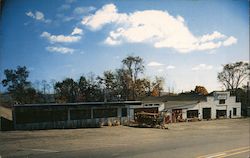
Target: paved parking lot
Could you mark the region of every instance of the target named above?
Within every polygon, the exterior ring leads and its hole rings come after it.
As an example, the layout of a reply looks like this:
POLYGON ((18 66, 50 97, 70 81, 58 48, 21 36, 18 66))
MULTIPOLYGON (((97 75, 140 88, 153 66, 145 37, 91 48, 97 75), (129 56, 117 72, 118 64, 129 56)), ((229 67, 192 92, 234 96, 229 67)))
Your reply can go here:
POLYGON ((2 158, 9 157, 95 157, 147 157, 194 158, 209 158, 230 157, 249 158, 249 148, 250 140, 249 136, 250 124, 250 119, 226 119, 224 120, 220 120, 193 122, 170 124, 168 130, 148 128, 134 128, 122 126, 114 127, 79 129, 55 130, 25 131, 0 132, 0 154, 2 158))

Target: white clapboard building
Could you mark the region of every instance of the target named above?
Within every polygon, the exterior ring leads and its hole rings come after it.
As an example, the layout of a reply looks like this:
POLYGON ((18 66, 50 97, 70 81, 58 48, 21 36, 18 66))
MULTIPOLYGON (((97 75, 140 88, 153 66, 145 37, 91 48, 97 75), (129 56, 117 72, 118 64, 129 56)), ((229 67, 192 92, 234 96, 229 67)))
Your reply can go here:
POLYGON ((179 96, 173 97, 169 97, 165 103, 165 107, 164 111, 166 116, 169 118, 170 122, 177 122, 191 119, 195 118, 200 119, 206 119, 227 118, 236 118, 241 117, 241 104, 240 102, 236 102, 236 97, 234 96, 230 96, 230 92, 215 91, 211 95, 204 97, 190 97, 184 96, 186 97, 179 96))

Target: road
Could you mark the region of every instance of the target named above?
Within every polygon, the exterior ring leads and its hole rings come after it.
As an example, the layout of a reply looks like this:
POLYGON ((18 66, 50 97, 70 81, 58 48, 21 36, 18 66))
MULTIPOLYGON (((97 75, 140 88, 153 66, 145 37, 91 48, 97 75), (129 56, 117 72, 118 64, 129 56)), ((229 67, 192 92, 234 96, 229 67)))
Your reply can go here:
POLYGON ((250 131, 250 119, 227 119, 223 120, 219 120, 181 123, 170 124, 168 130, 148 128, 135 128, 120 126, 116 127, 112 127, 81 129, 55 130, 25 131, 1 132, 0 135, 0 154, 2 158, 7 157, 37 157, 35 158, 50 157, 56 158, 63 157, 89 157, 93 158, 118 157, 149 158, 155 157, 184 158, 220 158, 224 157, 231 158, 249 158, 250 150, 250 140, 249 135, 250 131))

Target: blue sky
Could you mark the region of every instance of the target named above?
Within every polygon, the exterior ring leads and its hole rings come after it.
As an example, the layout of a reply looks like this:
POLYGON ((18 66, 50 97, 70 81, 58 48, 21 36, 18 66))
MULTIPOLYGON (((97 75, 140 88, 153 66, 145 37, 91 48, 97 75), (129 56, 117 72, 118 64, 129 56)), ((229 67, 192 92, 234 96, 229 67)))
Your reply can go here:
POLYGON ((78 79, 80 75, 92 72, 100 76, 104 70, 112 70, 121 67, 121 60, 128 55, 138 55, 143 58, 146 68, 144 76, 150 79, 157 75, 165 78, 164 87, 166 91, 170 89, 179 92, 194 89, 195 85, 204 85, 209 91, 222 89, 217 80, 217 74, 222 68, 223 64, 239 61, 249 61, 249 23, 248 10, 249 2, 245 0, 208 0, 167 0, 111 1, 52 0, 35 1, 31 0, 10 0, 5 2, 1 18, 0 29, 0 56, 1 80, 3 76, 3 70, 7 68, 14 68, 18 65, 29 67, 31 81, 42 80, 61 80, 67 77, 78 79))

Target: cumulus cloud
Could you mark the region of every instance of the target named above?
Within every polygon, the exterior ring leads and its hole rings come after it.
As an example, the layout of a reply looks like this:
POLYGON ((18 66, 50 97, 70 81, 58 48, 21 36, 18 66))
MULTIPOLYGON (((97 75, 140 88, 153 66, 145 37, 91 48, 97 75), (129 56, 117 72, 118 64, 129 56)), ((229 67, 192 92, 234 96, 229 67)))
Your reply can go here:
POLYGON ((235 37, 231 36, 230 37, 222 43, 224 44, 222 45, 227 46, 237 43, 237 39, 235 37))
MULTIPOLYGON (((79 41, 81 38, 81 36, 75 36, 71 35, 67 36, 63 35, 51 35, 51 34, 47 32, 43 32, 41 35, 41 37, 45 38, 51 42, 52 43, 57 43, 55 42, 64 43, 71 43, 79 41)), ((73 30, 72 34, 74 32, 73 30)))
POLYGON ((216 39, 222 39, 226 37, 226 36, 220 33, 220 32, 215 31, 211 34, 207 34, 202 36, 200 40, 202 42, 212 41, 216 39))
POLYGON ((109 33, 104 42, 109 45, 118 45, 126 42, 129 43, 147 43, 151 44, 156 48, 172 48, 176 50, 181 53, 187 53, 193 51, 197 51, 210 50, 218 48, 222 46, 228 46, 237 43, 237 39, 232 36, 229 37, 215 30, 213 33, 199 36, 195 36, 189 29, 185 22, 185 19, 179 15, 175 17, 171 15, 166 11, 156 10, 150 10, 138 11, 130 13, 119 13, 117 7, 113 4, 107 4, 93 14, 84 17, 81 23, 89 28, 94 31, 101 29, 105 25, 109 24, 113 24, 112 30, 109 33))
POLYGON ((83 30, 77 27, 76 26, 71 34, 72 35, 82 35, 83 34, 83 30))
POLYGON ((38 21, 41 21, 47 23, 51 22, 51 20, 47 19, 45 19, 45 17, 43 13, 39 11, 37 11, 34 13, 30 11, 28 12, 25 13, 25 14, 30 17, 38 21))
POLYGON ((76 50, 66 47, 61 47, 49 46, 45 48, 47 49, 46 50, 50 52, 54 52, 64 54, 74 54, 72 53, 76 50))
POLYGON ((84 17, 81 23, 89 27, 94 30, 102 29, 101 28, 102 26, 109 23, 113 22, 114 23, 124 23, 127 18, 127 15, 125 14, 121 14, 117 13, 117 9, 115 5, 111 4, 106 4, 108 5, 104 5, 101 9, 96 11, 95 14, 88 16, 84 17))
POLYGON ((191 69, 194 71, 205 70, 209 70, 213 69, 213 66, 212 65, 200 64, 195 66, 191 69))
POLYGON ((175 66, 171 65, 170 65, 165 68, 167 69, 175 69, 175 66))
POLYGON ((159 66, 163 66, 164 64, 157 62, 153 61, 149 63, 148 62, 147 66, 154 67, 159 66))

